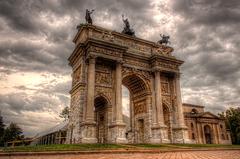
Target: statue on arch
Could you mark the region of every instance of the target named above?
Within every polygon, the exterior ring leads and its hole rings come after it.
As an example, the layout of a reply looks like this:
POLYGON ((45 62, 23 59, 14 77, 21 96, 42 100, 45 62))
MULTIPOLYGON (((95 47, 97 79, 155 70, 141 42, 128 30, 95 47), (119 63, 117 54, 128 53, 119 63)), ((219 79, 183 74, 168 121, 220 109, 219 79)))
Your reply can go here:
POLYGON ((87 24, 91 24, 92 26, 92 20, 91 15, 94 11, 94 9, 90 11, 91 10, 86 9, 86 13, 85 18, 87 24))
POLYGON ((163 36, 161 33, 160 35, 162 39, 157 42, 159 44, 163 44, 167 45, 168 43, 171 44, 169 40, 170 38, 170 36, 167 36, 163 34, 163 36))
POLYGON ((128 18, 124 19, 124 15, 122 15, 122 20, 125 26, 124 27, 124 31, 123 29, 122 33, 132 36, 135 36, 135 34, 134 30, 130 28, 130 24, 128 20, 128 18))

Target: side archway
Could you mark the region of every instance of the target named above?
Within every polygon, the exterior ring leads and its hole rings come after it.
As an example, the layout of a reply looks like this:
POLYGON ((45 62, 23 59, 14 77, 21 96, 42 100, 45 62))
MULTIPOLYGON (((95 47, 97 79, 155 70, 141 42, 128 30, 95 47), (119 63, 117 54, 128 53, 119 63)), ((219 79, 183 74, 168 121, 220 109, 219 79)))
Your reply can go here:
POLYGON ((109 114, 108 110, 109 104, 108 100, 104 96, 100 96, 100 95, 96 97, 94 101, 94 110, 96 126, 96 135, 98 143, 107 143, 108 141, 108 130, 109 114))
POLYGON ((163 109, 164 123, 167 127, 167 130, 165 136, 167 139, 172 140, 172 116, 171 112, 172 114, 171 108, 168 104, 164 102, 163 105, 163 109))

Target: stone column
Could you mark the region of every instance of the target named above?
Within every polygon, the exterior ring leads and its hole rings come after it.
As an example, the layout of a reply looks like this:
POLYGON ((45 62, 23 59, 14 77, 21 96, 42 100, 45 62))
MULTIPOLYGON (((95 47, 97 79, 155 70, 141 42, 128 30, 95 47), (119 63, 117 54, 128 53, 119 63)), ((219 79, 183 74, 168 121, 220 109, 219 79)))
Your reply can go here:
POLYGON ((185 125, 184 118, 182 103, 181 93, 180 84, 180 73, 176 73, 175 76, 174 80, 175 86, 175 105, 177 108, 177 113, 176 113, 178 121, 177 120, 176 127, 174 129, 175 133, 174 142, 177 143, 191 143, 191 140, 189 139, 188 130, 187 126, 185 125))
POLYGON ((95 82, 95 58, 91 57, 89 59, 88 73, 87 86, 87 99, 86 116, 86 121, 89 122, 94 122, 94 98, 95 82))
POLYGON ((162 103, 161 87, 161 84, 160 73, 161 72, 157 71, 155 73, 155 102, 156 112, 157 124, 160 126, 164 126, 163 108, 162 103))
POLYGON ((201 127, 200 123, 195 124, 197 125, 197 132, 198 140, 198 144, 202 144, 203 143, 202 138, 201 127))
MULTIPOLYGON (((88 75, 87 84, 87 102, 85 112, 85 120, 81 125, 81 127, 82 137, 78 139, 81 143, 95 143, 97 142, 96 133, 96 123, 94 119, 94 101, 95 83, 95 66, 96 58, 91 56, 89 58, 88 72, 87 75, 88 75)), ((74 140, 75 142, 75 137, 74 140)))
POLYGON ((151 107, 152 106, 151 103, 152 105, 151 98, 152 100, 151 95, 147 95, 146 98, 146 111, 148 115, 147 118, 148 118, 147 121, 145 128, 146 127, 145 129, 147 129, 146 134, 143 134, 146 136, 145 141, 145 142, 149 142, 151 140, 150 137, 152 133, 151 131, 152 115, 153 113, 151 107))
POLYGON ((205 125, 204 124, 200 125, 202 126, 203 140, 203 144, 206 144, 206 141, 204 128, 205 125))
POLYGON ((176 96, 176 100, 178 112, 178 126, 181 127, 186 128, 186 126, 184 122, 184 118, 183 109, 182 103, 180 83, 180 74, 176 74, 175 77, 176 96))
POLYGON ((121 124, 123 123, 122 108, 122 64, 119 62, 117 62, 116 67, 116 91, 115 96, 116 94, 115 98, 116 100, 115 111, 116 123, 114 124, 121 124))
POLYGON ((221 134, 219 124, 216 125, 218 136, 218 140, 220 145, 222 143, 221 134))
POLYGON ((123 121, 122 108, 122 65, 121 61, 117 61, 116 64, 115 81, 115 100, 114 115, 115 117, 111 126, 111 139, 113 143, 127 143, 126 134, 125 136, 126 130, 126 125, 123 121))
POLYGON ((217 135, 215 127, 216 124, 211 124, 212 128, 213 135, 212 133, 214 140, 214 144, 218 144, 217 139, 217 135))

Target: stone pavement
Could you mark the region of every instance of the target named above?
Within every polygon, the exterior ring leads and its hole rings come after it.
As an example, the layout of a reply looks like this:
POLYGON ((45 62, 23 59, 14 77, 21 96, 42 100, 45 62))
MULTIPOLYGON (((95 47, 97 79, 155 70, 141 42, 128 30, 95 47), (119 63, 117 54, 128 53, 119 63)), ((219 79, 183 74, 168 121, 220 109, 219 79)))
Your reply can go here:
POLYGON ((0 159, 43 159, 47 158, 56 159, 62 158, 60 159, 240 159, 240 150, 219 150, 215 151, 192 151, 172 152, 152 153, 131 153, 111 154, 106 154, 102 153, 98 154, 75 154, 49 155, 44 155, 30 156, 32 155, 26 156, 0 156, 0 159))

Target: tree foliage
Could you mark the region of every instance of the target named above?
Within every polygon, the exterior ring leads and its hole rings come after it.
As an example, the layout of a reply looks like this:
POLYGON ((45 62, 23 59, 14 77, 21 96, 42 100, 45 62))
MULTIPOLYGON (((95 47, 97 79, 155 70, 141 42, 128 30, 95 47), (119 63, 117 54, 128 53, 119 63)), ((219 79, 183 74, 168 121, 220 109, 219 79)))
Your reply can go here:
POLYGON ((1 115, 1 111, 0 113, 0 146, 4 145, 3 144, 3 139, 4 131, 5 129, 4 130, 5 126, 3 122, 3 117, 1 115))
POLYGON ((2 136, 3 143, 10 142, 8 141, 20 140, 24 138, 25 137, 21 134, 23 133, 21 128, 15 123, 10 123, 10 124, 4 131, 3 138, 2 136))
POLYGON ((229 108, 229 109, 225 111, 227 112, 221 112, 223 113, 219 114, 220 117, 225 119, 226 123, 226 127, 231 130, 231 136, 233 144, 240 144, 240 107, 236 107, 238 108, 229 108))
POLYGON ((66 119, 65 120, 69 119, 69 114, 70 112, 69 107, 65 107, 62 111, 59 116, 62 118, 66 119))

